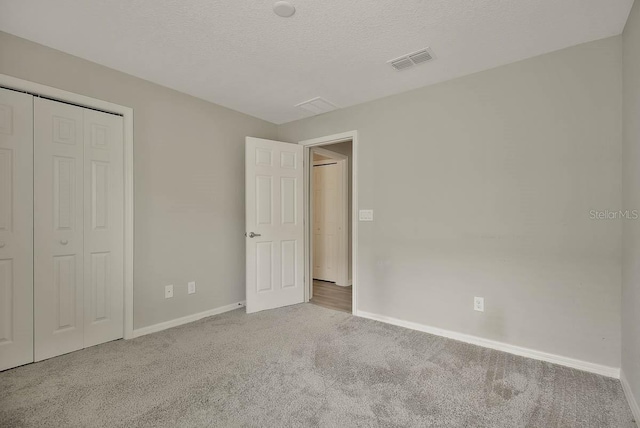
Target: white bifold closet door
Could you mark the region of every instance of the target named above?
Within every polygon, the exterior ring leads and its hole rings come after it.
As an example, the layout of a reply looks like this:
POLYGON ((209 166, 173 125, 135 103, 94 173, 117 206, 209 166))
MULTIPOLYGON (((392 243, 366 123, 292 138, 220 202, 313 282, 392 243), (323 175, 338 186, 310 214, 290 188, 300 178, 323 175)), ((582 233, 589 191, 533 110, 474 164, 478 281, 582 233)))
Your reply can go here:
POLYGON ((0 371, 33 361, 33 156, 33 96, 0 88, 0 371))
POLYGON ((37 361, 123 337, 123 135, 122 117, 36 97, 34 103, 34 257, 35 361, 37 361))

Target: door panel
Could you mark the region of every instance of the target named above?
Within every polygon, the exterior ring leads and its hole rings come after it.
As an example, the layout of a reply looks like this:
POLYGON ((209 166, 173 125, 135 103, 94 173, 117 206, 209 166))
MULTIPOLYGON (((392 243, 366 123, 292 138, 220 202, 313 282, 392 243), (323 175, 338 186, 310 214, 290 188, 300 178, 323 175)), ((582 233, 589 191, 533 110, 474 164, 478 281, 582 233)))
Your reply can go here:
POLYGON ((273 291, 273 242, 269 241, 270 242, 256 242, 256 270, 257 284, 256 289, 257 293, 273 291))
POLYGON ((84 320, 84 290, 83 195, 83 108, 40 98, 34 98, 34 248, 35 361, 40 360, 83 348, 84 320))
POLYGON ((0 294, 2 306, 0 308, 2 316, 0 316, 0 346, 6 346, 12 343, 14 338, 14 316, 13 299, 15 284, 13 278, 14 278, 13 259, 0 259, 0 294))
POLYGON ((337 163, 313 166, 314 214, 313 218, 314 230, 313 278, 326 281, 334 282, 338 281, 338 258, 339 254, 338 237, 338 232, 340 216, 340 209, 343 203, 340 199, 341 169, 337 163))
POLYGON ((53 256, 53 284, 56 307, 54 312, 56 316, 54 327, 54 332, 60 332, 69 329, 75 329, 83 321, 77 318, 75 309, 81 304, 76 299, 77 291, 79 286, 76 271, 76 255, 60 255, 58 256, 53 256))
POLYGON ((33 96, 8 90, 0 89, 0 371, 33 361, 33 96))
POLYGON ((297 247, 298 243, 296 240, 285 240, 281 242, 281 288, 296 287, 296 269, 298 265, 297 257, 298 255, 297 247))
POLYGON ((123 120, 120 116, 84 109, 84 116, 84 258, 84 347, 91 346, 123 337, 124 272, 124 221, 123 120))
POLYGON ((14 149, 6 147, 2 147, 0 150, 0 202, 3 202, 0 206, 0 231, 9 231, 12 229, 12 225, 14 206, 14 202, 12 197, 13 193, 14 179, 13 155, 14 149))
POLYGON ((258 234, 254 237, 246 236, 246 277, 247 313, 304 302, 304 295, 303 225, 301 220, 303 216, 303 189, 302 146, 274 141, 246 137, 246 232, 258 234))
POLYGON ((289 177, 281 177, 281 225, 290 225, 294 226, 297 222, 297 214, 296 210, 297 198, 297 182, 295 178, 289 177))

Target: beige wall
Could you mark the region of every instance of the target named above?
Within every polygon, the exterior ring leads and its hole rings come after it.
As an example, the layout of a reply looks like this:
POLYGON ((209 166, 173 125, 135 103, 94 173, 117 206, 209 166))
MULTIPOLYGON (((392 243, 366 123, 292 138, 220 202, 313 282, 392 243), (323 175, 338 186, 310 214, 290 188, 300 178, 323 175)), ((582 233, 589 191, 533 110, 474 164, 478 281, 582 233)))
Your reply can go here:
POLYGON ((244 136, 274 138, 277 134, 275 125, 195 98, 19 38, 0 32, 0 73, 128 106, 134 109, 135 202, 134 327, 138 328, 241 301, 245 299, 244 204, 244 136), (165 284, 174 284, 174 299, 164 299, 165 284), (187 281, 197 281, 197 294, 187 295, 187 281))
POLYGON ((279 126, 279 139, 292 142, 352 130, 359 131, 359 209, 375 209, 375 222, 359 224, 359 310, 465 333, 613 367, 620 367, 621 222, 590 219, 590 210, 618 210, 621 204, 621 37, 593 42, 429 87, 279 126), (472 310, 473 296, 484 296, 486 309, 483 314, 472 310))
MULTIPOLYGON (((623 194, 623 206, 627 209, 640 209, 640 5, 637 1, 633 8, 623 34, 623 166, 623 178, 622 182, 623 194)), ((631 387, 636 399, 640 401, 640 220, 623 222, 622 298, 622 370, 631 387)))

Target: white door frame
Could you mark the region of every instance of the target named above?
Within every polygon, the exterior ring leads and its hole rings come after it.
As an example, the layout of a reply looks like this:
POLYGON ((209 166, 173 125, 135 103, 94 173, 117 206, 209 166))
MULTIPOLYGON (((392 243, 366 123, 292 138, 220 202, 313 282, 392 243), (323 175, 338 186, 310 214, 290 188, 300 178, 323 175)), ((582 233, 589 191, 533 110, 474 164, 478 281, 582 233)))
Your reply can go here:
POLYGON ((355 130, 342 133, 301 141, 297 144, 304 145, 304 178, 305 182, 304 203, 305 241, 305 302, 309 301, 312 281, 311 258, 312 253, 311 242, 310 205, 310 196, 309 191, 310 187, 312 166, 311 153, 311 147, 323 146, 348 141, 352 141, 352 166, 351 170, 352 182, 351 194, 352 202, 352 287, 352 311, 353 315, 358 315, 358 286, 357 275, 358 260, 357 256, 358 252, 358 210, 358 195, 357 191, 358 187, 357 163, 358 157, 358 132, 355 130))
MULTIPOLYGON (((319 161, 313 161, 313 166, 322 165, 328 162, 336 163, 341 168, 340 173, 343 181, 340 184, 342 197, 340 203, 342 204, 339 223, 343 232, 339 235, 338 245, 339 263, 337 285, 346 286, 350 286, 349 279, 348 228, 348 210, 349 194, 348 183, 349 179, 348 156, 335 152, 321 148, 313 147, 311 152, 319 154, 330 159, 319 161)), ((310 212, 309 223, 313 225, 313 220, 312 216, 314 212, 313 198, 310 198, 310 212)), ((310 243, 310 260, 313 260, 313 233, 309 235, 310 243)), ((314 195, 313 182, 310 176, 309 187, 309 194, 314 195)), ((313 282, 311 282, 310 297, 313 295, 313 282)))
POLYGON ((28 93, 37 96, 42 96, 50 99, 117 114, 123 116, 124 136, 124 333, 124 339, 133 338, 133 271, 134 227, 133 146, 134 142, 133 125, 133 109, 131 108, 81 95, 6 75, 0 73, 0 87, 28 93))

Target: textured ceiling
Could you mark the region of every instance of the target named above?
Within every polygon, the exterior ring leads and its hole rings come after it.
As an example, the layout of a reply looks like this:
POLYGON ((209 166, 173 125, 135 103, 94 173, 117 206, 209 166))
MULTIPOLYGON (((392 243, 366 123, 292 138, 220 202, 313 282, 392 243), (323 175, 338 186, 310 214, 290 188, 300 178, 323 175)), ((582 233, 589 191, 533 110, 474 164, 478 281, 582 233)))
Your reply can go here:
POLYGON ((279 18, 271 10, 274 1, 250 0, 0 0, 0 30, 10 33, 278 124, 312 115, 293 106, 318 96, 344 107, 505 64, 584 42, 620 34, 634 0, 291 0, 298 12, 291 18, 279 18), (385 61, 428 46, 435 52, 437 60, 402 72, 395 72, 385 61))

